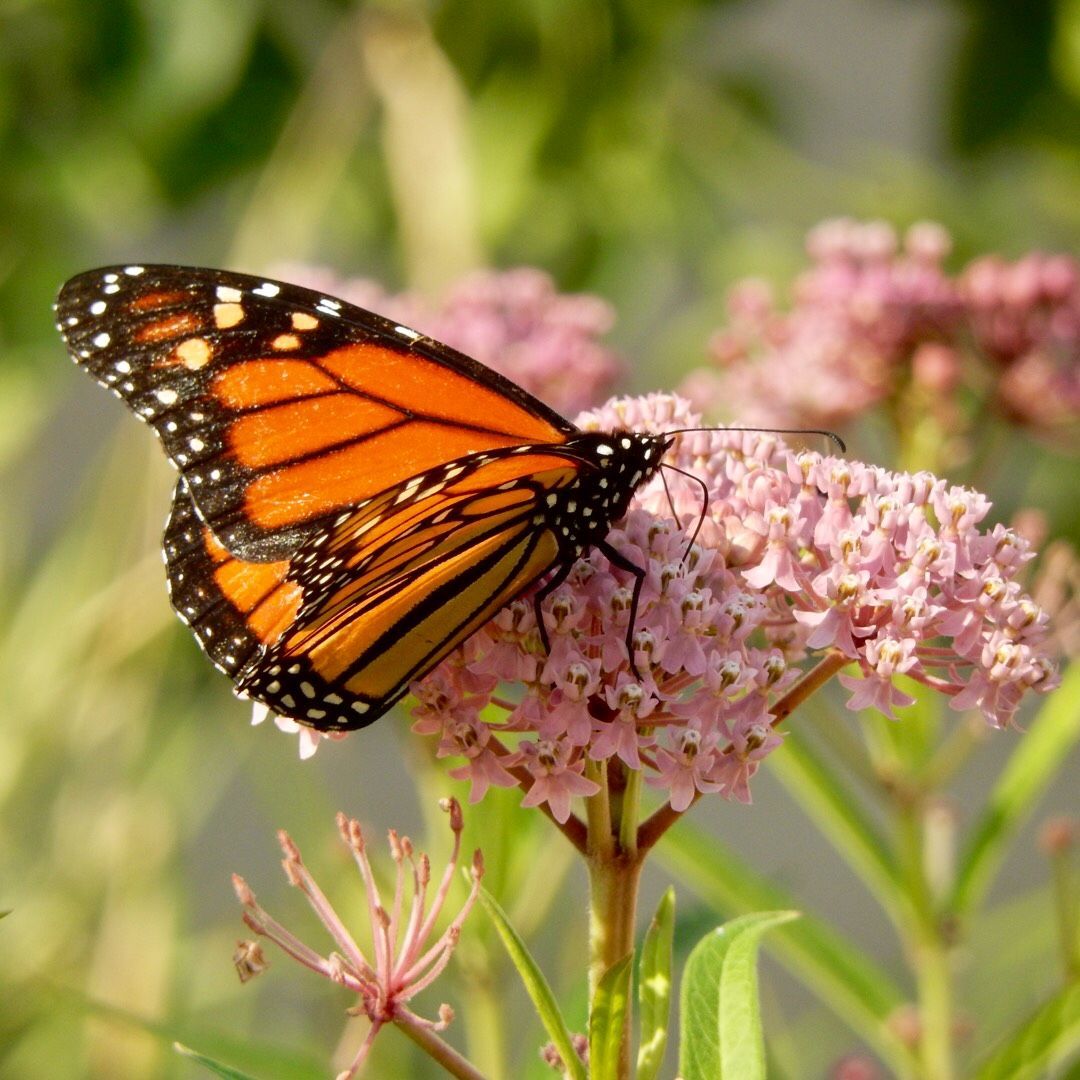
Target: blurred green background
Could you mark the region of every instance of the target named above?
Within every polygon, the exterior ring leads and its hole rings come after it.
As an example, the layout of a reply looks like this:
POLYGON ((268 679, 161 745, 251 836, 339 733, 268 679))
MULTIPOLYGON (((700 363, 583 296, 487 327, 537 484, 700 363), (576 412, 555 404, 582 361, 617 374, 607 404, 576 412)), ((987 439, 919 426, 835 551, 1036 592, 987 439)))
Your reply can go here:
MULTIPOLYGON (((71 365, 52 326, 51 300, 62 280, 93 265, 128 260, 221 265, 254 272, 296 260, 432 292, 477 265, 544 267, 564 289, 596 291, 618 312, 613 342, 629 360, 632 389, 664 389, 702 360, 709 332, 722 321, 724 287, 746 273, 790 281, 807 228, 828 215, 941 220, 957 239, 957 263, 983 251, 1078 250, 1080 222, 1080 2, 1064 0, 1008 4, 953 0, 743 0, 731 3, 456 0, 429 4, 270 0, 0 0, 0 718, 0 908, 13 910, 0 924, 0 1074, 13 1077, 198 1075, 167 1051, 174 1037, 226 1056, 234 1049, 259 1076, 319 1076, 341 1030, 344 995, 274 958, 270 975, 241 989, 229 964, 234 940, 243 935, 227 875, 242 871, 269 908, 316 943, 317 931, 277 871, 273 828, 287 827, 337 896, 353 883, 333 848, 332 812, 422 833, 441 783, 418 801, 404 762, 421 756, 394 719, 299 764, 294 740, 247 719, 168 610, 157 544, 172 479, 151 438, 71 365)), ((838 924, 887 963, 894 960, 877 911, 810 830, 800 830, 793 802, 765 776, 749 809, 705 800, 695 813, 768 872, 833 912, 838 924)), ((844 1030, 795 994, 787 1014, 816 1033, 805 1076, 817 1076, 846 1049, 844 1030)), ((574 976, 585 929, 565 926, 542 941, 555 975, 574 976)), ((430 1075, 393 1032, 372 1075, 430 1075)), ((957 798, 973 797, 1017 736, 1005 733, 969 769, 957 798)), ((540 848, 547 876, 580 894, 579 873, 557 841, 540 848)), ((1001 490, 1016 491, 1025 467, 999 462, 1001 490)), ((1070 808, 1076 773, 1042 807, 1070 808)), ((511 987, 509 1015, 528 1016, 522 994, 511 987)), ((433 996, 467 1011, 449 982, 433 996)))

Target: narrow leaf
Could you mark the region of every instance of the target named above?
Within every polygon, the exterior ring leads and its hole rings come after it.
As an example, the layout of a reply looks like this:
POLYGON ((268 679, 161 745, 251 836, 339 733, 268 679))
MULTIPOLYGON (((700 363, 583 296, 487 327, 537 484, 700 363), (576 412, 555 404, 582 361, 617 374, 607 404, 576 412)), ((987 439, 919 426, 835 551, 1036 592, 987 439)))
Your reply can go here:
POLYGON ((976 1080, 1032 1080, 1051 1075, 1080 1049, 1080 986, 1073 985, 1064 989, 1043 1005, 1000 1045, 986 1062, 972 1074, 976 1080))
POLYGON ((179 1054, 200 1064, 213 1073, 219 1076, 228 1078, 228 1080, 256 1080, 253 1077, 229 1066, 225 1065, 178 1042, 173 1042, 173 1049, 179 1054))
POLYGON ((510 923, 503 909, 485 889, 481 888, 479 898, 494 925, 522 979, 548 1035, 562 1059, 568 1076, 575 1080, 586 1080, 584 1067, 573 1047, 571 1034, 561 1013, 550 986, 521 937, 510 923))
POLYGON ((1069 752, 1080 737, 1080 664, 1074 664, 1040 710, 1029 731, 1023 736, 1002 773, 976 826, 960 864, 957 883, 950 906, 961 912, 969 910, 978 903, 990 884, 1003 857, 1007 843, 1047 788, 1052 777, 1068 759, 1069 752))
POLYGON ((617 1077, 629 1001, 633 954, 629 954, 608 969, 598 982, 591 1001, 589 1017, 589 1074, 592 1080, 606 1080, 617 1077))
POLYGON ((674 889, 670 885, 662 897, 644 937, 639 968, 638 996, 640 1016, 640 1034, 636 1080, 655 1080, 659 1073, 666 1049, 670 1020, 675 903, 674 889))
MULTIPOLYGON (((899 1074, 911 1073, 914 1064, 909 1049, 891 1032, 886 1022, 890 1014, 905 1001, 905 996, 889 975, 864 953, 823 922, 805 914, 797 923, 780 927, 768 938, 767 949, 778 959, 899 1074)), ((727 913, 797 908, 794 898, 752 870, 716 838, 706 834, 690 820, 681 821, 678 829, 671 830, 657 847, 655 856, 715 910, 727 913)))
POLYGON ((798 913, 787 911, 757 913, 736 918, 704 937, 692 951, 686 963, 680 997, 681 1009, 680 1070, 685 1080, 765 1080, 765 1055, 758 998, 757 961, 758 946, 761 936, 766 930, 795 918, 798 913))

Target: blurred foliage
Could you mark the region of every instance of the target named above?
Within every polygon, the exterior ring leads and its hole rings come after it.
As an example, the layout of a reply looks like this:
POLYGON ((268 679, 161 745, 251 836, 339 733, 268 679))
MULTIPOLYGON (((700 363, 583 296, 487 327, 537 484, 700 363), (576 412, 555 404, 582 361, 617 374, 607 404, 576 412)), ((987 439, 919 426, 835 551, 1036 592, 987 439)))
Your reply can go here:
MULTIPOLYGON (((958 259, 986 250, 1076 249, 1079 235, 1080 2, 867 4, 859 19, 912 18, 932 38, 891 92, 933 103, 929 140, 892 139, 893 116, 880 117, 880 138, 858 147, 831 138, 828 114, 808 133, 805 69, 786 71, 784 57, 815 58, 774 26, 777 4, 455 0, 357 4, 334 0, 1 0, 0 27, 0 468, 5 494, 0 530, 0 658, 4 751, 0 758, 0 909, 13 911, 0 924, 0 1073, 20 1077, 193 1075, 196 1068, 168 1052, 174 1038, 261 1076, 325 1076, 327 1047, 344 1059, 362 1033, 343 1023, 341 994, 277 962, 256 986, 239 988, 228 959, 241 928, 227 873, 242 870, 269 909, 299 921, 301 906, 276 873, 272 828, 286 826, 339 896, 354 886, 330 827, 336 807, 439 839, 424 823, 446 783, 428 777, 418 806, 401 795, 430 769, 392 721, 300 767, 292 739, 255 731, 167 611, 157 545, 170 479, 146 433, 126 427, 107 446, 105 434, 120 412, 65 362, 48 306, 61 280, 89 266, 131 258, 227 265, 254 271, 272 262, 305 260, 433 290, 478 263, 542 265, 566 288, 594 290, 614 302, 635 387, 665 386, 700 359, 729 281, 751 272, 786 280, 807 226, 829 214, 941 219, 958 239, 958 259)), ((549 916, 553 906, 582 902, 564 850, 510 800, 490 800, 467 815, 499 870, 490 883, 565 994, 582 1001, 579 931, 549 916)), ((422 1008, 450 999, 462 1017, 451 1032, 495 1078, 508 1042, 517 1075, 546 1075, 532 1052, 541 1035, 520 989, 484 944, 491 930, 472 925, 460 968, 422 1008)), ((783 796, 764 787, 753 815, 708 811, 768 868, 795 874, 794 853, 766 855, 783 796)), ((815 1061, 836 1060, 852 1037, 820 1003, 797 998, 789 1031, 814 1031, 815 1061)), ((371 1075, 429 1075, 414 1049, 390 1032, 379 1042, 371 1075)), ((850 101, 863 90, 847 70, 816 69, 814 77, 850 101)), ((850 4, 829 0, 814 17, 822 32, 852 16, 850 4)), ((805 872, 831 865, 807 829, 799 844, 815 852, 805 872)), ((1000 487, 1016 486, 1030 465, 1003 462, 1000 487)), ((869 35, 866 49, 890 50, 889 35, 869 35)))

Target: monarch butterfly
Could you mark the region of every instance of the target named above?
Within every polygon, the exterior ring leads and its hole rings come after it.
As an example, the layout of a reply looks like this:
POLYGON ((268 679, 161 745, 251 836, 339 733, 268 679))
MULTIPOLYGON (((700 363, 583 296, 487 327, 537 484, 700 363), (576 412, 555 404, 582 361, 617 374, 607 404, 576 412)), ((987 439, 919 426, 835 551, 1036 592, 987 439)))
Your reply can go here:
POLYGON ((564 580, 576 559, 592 546, 636 579, 627 642, 644 572, 605 541, 610 525, 623 515, 635 490, 656 471, 674 436, 627 431, 584 433, 515 384, 464 354, 378 315, 309 289, 261 278, 202 268, 128 265, 88 271, 64 284, 56 305, 57 325, 75 361, 153 427, 179 476, 163 541, 171 604, 216 666, 233 679, 237 691, 300 723, 323 731, 359 729, 382 715, 458 644, 541 577, 551 575, 535 597, 542 643, 548 644, 538 602, 564 580))

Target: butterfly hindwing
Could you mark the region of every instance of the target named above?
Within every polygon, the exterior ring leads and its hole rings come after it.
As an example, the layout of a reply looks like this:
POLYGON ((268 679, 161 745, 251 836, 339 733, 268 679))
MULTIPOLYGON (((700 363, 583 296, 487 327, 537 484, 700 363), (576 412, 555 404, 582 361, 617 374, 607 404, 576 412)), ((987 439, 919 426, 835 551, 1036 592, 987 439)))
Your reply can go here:
POLYGON ((163 541, 170 600, 180 619, 190 628, 202 648, 221 671, 233 678, 283 632, 293 621, 302 596, 300 589, 289 578, 290 564, 286 559, 273 562, 246 562, 229 553, 200 518, 183 480, 176 487, 163 541))
POLYGON ((573 482, 575 471, 568 460, 538 448, 534 454, 504 454, 449 464, 341 519, 297 552, 288 579, 302 590, 303 600, 292 625, 238 675, 238 689, 275 710, 324 731, 360 727, 375 720, 407 691, 408 686, 556 563, 561 553, 557 536, 545 525, 542 511, 549 493, 573 482))
POLYGON ((529 443, 562 443, 575 428, 510 381, 456 351, 382 317, 306 288, 223 271, 163 266, 127 266, 90 271, 66 283, 57 302, 58 325, 75 360, 154 428, 182 477, 201 518, 230 552, 246 560, 271 561, 290 556, 327 519, 397 484, 447 462, 483 451, 529 443))

